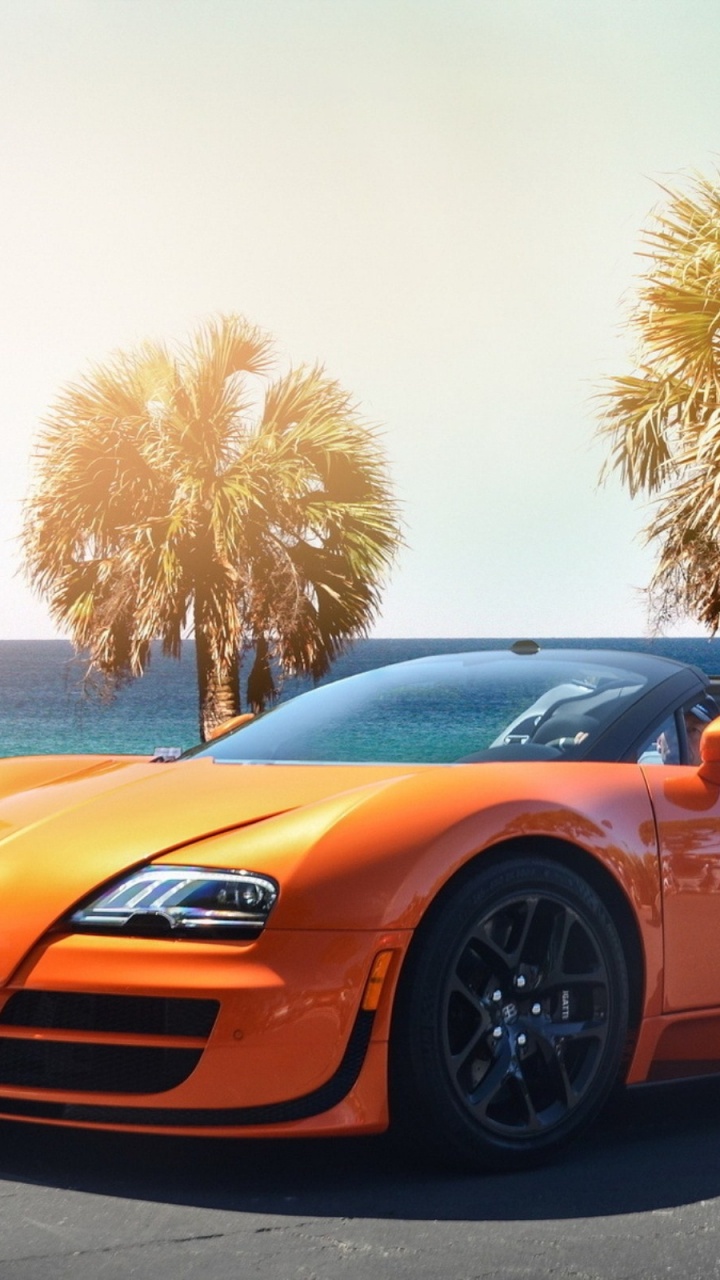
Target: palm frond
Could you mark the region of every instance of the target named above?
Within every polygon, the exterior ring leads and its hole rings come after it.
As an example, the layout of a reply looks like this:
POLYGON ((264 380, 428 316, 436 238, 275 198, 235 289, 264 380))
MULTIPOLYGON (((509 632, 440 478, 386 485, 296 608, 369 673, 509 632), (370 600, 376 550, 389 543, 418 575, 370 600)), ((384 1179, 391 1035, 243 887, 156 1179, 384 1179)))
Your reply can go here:
POLYGON ((45 423, 37 452, 37 481, 25 508, 24 547, 30 581, 48 600, 52 612, 110 687, 145 670, 154 640, 175 657, 191 621, 195 631, 203 735, 219 717, 239 711, 239 660, 251 646, 255 654, 250 683, 254 706, 275 695, 275 669, 318 677, 351 638, 366 633, 379 607, 381 582, 402 539, 379 434, 361 420, 352 398, 319 367, 296 369, 270 381, 273 357, 271 339, 239 316, 222 316, 205 324, 175 356, 155 342, 116 356, 62 390, 45 423))
POLYGON ((684 192, 665 188, 666 206, 657 211, 643 238, 643 252, 647 265, 630 321, 641 354, 636 374, 613 379, 601 393, 602 417, 599 433, 610 445, 603 475, 616 470, 632 496, 644 492, 655 499, 645 532, 648 540, 659 549, 659 560, 649 588, 650 609, 656 622, 690 615, 714 629, 718 626, 717 549, 720 521, 720 185, 695 174, 684 192))

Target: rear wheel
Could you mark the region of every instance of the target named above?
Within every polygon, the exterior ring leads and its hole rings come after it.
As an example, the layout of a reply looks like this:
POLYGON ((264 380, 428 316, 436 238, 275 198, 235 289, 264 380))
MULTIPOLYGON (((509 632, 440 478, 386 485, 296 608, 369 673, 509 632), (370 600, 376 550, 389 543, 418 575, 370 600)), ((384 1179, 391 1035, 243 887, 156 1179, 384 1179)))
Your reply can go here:
POLYGON ((523 1168, 548 1159, 585 1128, 601 1108, 617 1076, 628 1030, 628 979, 623 951, 612 919, 599 897, 581 877, 561 866, 538 858, 522 858, 480 869, 450 893, 426 928, 420 931, 401 984, 393 1033, 393 1113, 413 1135, 448 1157, 479 1168, 523 1168))

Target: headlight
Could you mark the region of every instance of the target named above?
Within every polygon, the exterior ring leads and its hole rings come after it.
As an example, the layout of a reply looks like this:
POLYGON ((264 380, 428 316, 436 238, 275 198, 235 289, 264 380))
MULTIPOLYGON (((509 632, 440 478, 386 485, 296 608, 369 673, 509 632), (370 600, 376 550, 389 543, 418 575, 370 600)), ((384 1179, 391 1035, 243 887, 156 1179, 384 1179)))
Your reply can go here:
POLYGON ((137 936, 227 939, 248 939, 260 933, 277 898, 278 886, 271 878, 253 872, 216 870, 194 867, 163 866, 146 867, 130 873, 75 910, 69 918, 68 925, 71 930, 95 933, 119 933, 137 936))

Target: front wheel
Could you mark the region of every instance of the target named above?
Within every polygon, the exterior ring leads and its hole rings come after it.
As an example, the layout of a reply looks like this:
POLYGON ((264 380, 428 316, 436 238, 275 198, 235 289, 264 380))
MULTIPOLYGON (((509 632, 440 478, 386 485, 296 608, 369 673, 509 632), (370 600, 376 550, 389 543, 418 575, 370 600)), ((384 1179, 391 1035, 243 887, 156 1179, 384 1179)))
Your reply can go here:
POLYGON ((551 1157, 590 1123, 606 1100, 619 1071, 628 1029, 628 979, 623 951, 613 921, 599 897, 580 876, 557 864, 526 856, 480 869, 450 892, 428 924, 419 931, 399 988, 392 1044, 392 1114, 414 1136, 443 1155, 478 1168, 527 1168, 551 1157))

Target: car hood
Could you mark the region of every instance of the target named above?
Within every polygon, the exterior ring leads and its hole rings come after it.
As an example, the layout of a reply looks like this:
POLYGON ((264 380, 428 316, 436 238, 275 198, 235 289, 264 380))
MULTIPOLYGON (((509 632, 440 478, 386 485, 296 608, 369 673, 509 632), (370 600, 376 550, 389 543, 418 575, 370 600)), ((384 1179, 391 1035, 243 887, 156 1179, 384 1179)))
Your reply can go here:
POLYGON ((49 758, 0 761, 0 984, 5 983, 34 943, 80 899, 127 868, 196 841, 347 792, 364 789, 408 774, 408 767, 299 766, 218 764, 207 758, 170 764, 151 764, 147 760, 99 757, 49 758))

